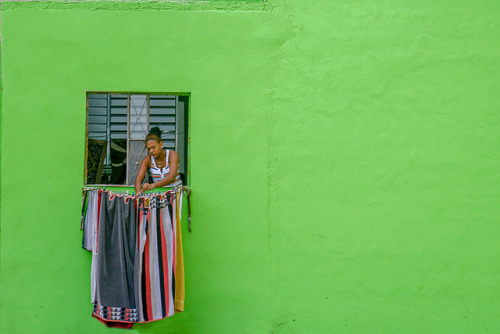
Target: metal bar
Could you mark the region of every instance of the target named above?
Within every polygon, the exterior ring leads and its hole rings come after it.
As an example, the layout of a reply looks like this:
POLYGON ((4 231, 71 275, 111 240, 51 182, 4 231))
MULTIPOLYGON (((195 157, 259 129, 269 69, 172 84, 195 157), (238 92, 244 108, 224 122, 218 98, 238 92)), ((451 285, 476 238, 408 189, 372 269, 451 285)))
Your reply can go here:
POLYGON ((116 187, 129 188, 133 188, 132 186, 122 185, 114 185, 92 184, 88 184, 81 189, 86 190, 91 190, 95 189, 94 187, 106 188, 107 187, 116 187))
POLYGON ((174 118, 175 116, 175 146, 174 151, 176 151, 177 153, 178 147, 178 135, 179 131, 178 126, 178 121, 179 109, 178 111, 179 105, 179 96, 176 96, 175 99, 175 108, 176 112, 174 118))
POLYGON ((107 116, 106 122, 107 130, 106 137, 107 145, 107 149, 106 160, 105 165, 110 165, 111 163, 111 105, 111 96, 109 93, 107 96, 107 111, 106 118, 107 116))
POLYGON ((92 94, 102 94, 125 95, 129 94, 136 95, 143 95, 148 94, 154 96, 154 97, 159 96, 167 96, 171 97, 178 96, 190 96, 190 93, 184 92, 155 92, 147 91, 149 92, 139 91, 115 91, 99 90, 101 91, 95 90, 87 90, 87 93, 92 94))
POLYGON ((149 132, 150 128, 150 124, 149 123, 150 119, 149 115, 150 111, 150 95, 148 94, 146 94, 146 109, 147 107, 146 114, 146 131, 144 139, 144 141, 146 137, 149 132))
POLYGON ((129 175, 129 170, 131 161, 130 160, 130 94, 128 94, 127 99, 127 158, 126 177, 126 182, 127 186, 130 182, 129 181, 130 176, 129 175))
POLYGON ((84 184, 88 183, 87 182, 88 170, 88 143, 89 131, 88 127, 89 121, 89 95, 87 92, 86 97, 86 120, 85 141, 85 146, 84 167, 84 184))

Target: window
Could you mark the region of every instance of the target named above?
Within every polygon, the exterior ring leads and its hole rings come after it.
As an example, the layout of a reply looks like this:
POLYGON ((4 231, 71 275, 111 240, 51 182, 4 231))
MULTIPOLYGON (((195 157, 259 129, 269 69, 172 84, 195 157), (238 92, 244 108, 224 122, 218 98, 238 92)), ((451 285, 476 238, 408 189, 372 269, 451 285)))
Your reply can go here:
POLYGON ((179 156, 179 172, 184 183, 187 184, 188 158, 187 150, 188 146, 188 124, 189 94, 178 95, 131 93, 87 92, 87 116, 84 184, 117 185, 133 186, 141 161, 147 154, 144 141, 151 127, 159 127, 162 132, 162 137, 165 149, 175 150, 179 156))

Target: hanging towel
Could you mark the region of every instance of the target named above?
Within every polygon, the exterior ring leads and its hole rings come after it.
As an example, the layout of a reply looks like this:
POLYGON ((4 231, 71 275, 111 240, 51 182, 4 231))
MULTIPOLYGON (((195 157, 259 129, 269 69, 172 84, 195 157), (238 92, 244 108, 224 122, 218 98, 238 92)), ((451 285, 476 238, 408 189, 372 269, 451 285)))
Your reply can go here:
POLYGON ((137 311, 135 297, 134 272, 134 266, 136 251, 137 227, 134 202, 125 198, 116 196, 110 200, 108 192, 102 192, 101 197, 98 224, 96 271, 95 278, 96 292, 93 310, 93 315, 105 321, 133 323, 137 321, 137 311))

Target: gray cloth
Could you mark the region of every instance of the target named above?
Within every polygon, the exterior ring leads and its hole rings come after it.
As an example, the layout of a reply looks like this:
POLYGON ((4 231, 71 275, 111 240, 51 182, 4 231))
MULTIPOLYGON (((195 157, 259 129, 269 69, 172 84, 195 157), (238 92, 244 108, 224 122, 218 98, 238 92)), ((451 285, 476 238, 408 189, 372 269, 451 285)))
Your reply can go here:
POLYGON ((99 221, 99 237, 98 244, 96 289, 97 297, 96 301, 100 306, 131 309, 136 309, 134 282, 134 263, 137 246, 136 242, 137 236, 137 225, 134 201, 130 200, 126 202, 124 198, 116 196, 110 200, 107 192, 102 192, 101 205, 99 221))

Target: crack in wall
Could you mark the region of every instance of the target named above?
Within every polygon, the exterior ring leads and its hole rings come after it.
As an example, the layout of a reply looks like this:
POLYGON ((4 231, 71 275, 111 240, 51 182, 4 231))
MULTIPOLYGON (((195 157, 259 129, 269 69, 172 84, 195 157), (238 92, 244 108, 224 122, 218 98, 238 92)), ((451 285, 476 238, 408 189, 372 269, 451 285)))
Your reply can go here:
MULTIPOLYGON (((276 165, 279 160, 279 152, 275 142, 277 142, 276 131, 278 123, 279 104, 283 101, 280 90, 281 80, 280 76, 281 70, 277 69, 270 90, 270 107, 269 111, 266 115, 266 123, 267 145, 266 149, 267 173, 267 194, 266 213, 268 232, 268 247, 271 267, 270 284, 272 289, 278 292, 278 296, 282 301, 280 285, 282 275, 281 271, 279 241, 280 235, 280 223, 273 213, 273 208, 276 208, 276 204, 279 200, 279 188, 277 182, 277 174, 276 165)), ((286 14, 289 10, 286 1, 276 1, 273 13, 278 21, 282 21, 279 44, 276 52, 274 61, 276 68, 281 68, 286 60, 287 46, 290 40, 294 38, 295 34, 294 29, 293 17, 286 14)), ((283 319, 276 321, 270 330, 270 333, 280 333, 288 323, 288 316, 283 319)), ((276 311, 282 313, 283 303, 279 302, 280 310, 276 311)))

